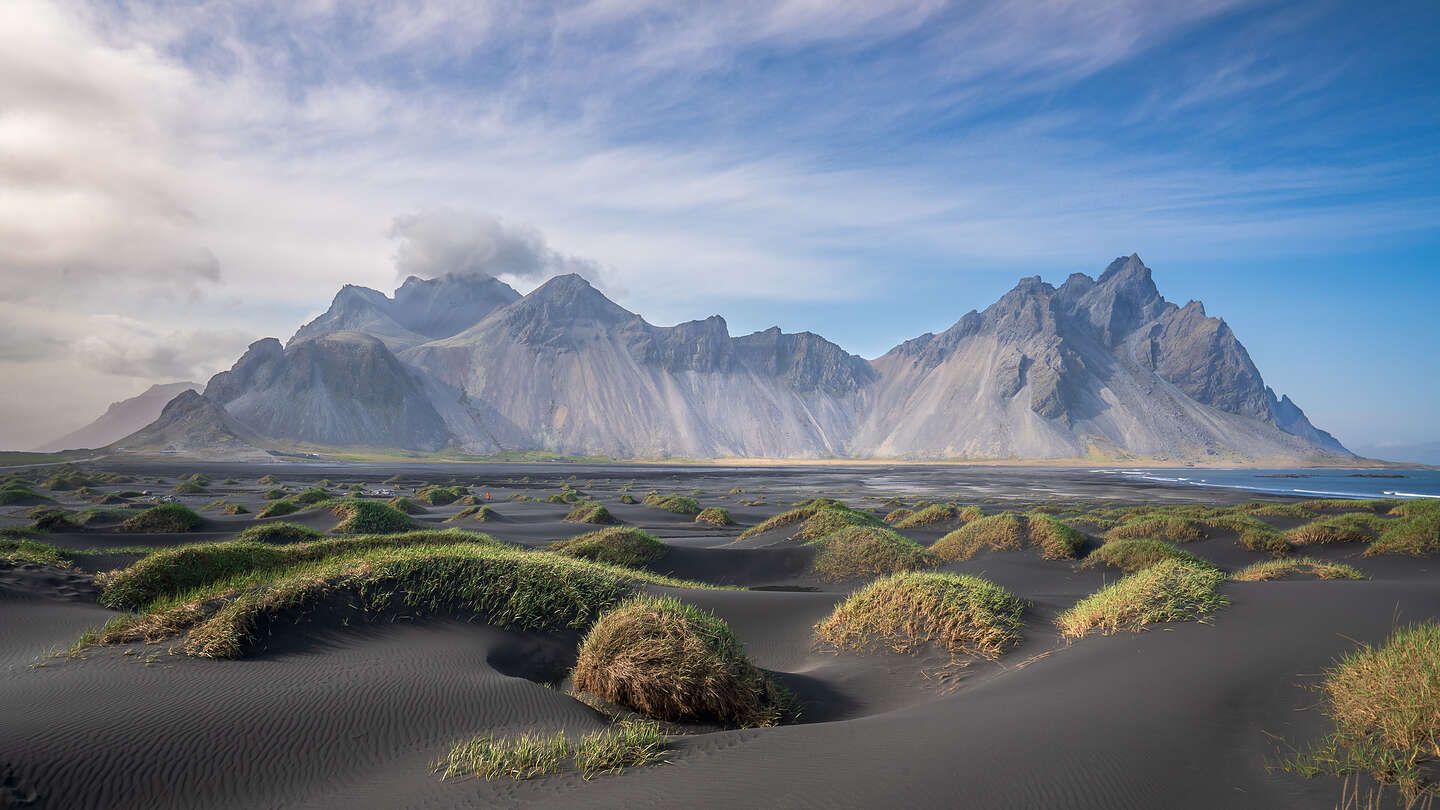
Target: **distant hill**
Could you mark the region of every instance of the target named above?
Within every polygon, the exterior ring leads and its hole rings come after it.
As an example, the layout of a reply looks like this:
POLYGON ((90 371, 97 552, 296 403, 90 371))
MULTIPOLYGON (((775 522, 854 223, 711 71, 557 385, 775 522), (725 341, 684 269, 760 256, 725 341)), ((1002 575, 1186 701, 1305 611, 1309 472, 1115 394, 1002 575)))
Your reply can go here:
POLYGON ((1365 457, 1390 461, 1434 465, 1440 465, 1440 441, 1432 442, 1405 444, 1385 444, 1357 446, 1354 451, 1365 457))
POLYGON ((407 280, 394 296, 348 285, 336 296, 331 309, 299 330, 286 346, 271 338, 255 343, 231 370, 211 378, 204 395, 245 430, 272 442, 490 454, 530 450, 621 458, 690 457, 1171 460, 1176 461, 1328 463, 1354 458, 1333 436, 1313 426, 1295 403, 1269 389, 1234 332, 1195 300, 1181 307, 1163 299, 1139 256, 1119 257, 1096 278, 1077 273, 1057 287, 1029 277, 983 312, 969 311, 948 329, 905 342, 870 362, 812 333, 783 333, 779 328, 733 337, 720 316, 661 328, 616 304, 578 275, 556 276, 523 297, 494 278, 469 275, 407 280))
POLYGON ((90 449, 107 446, 153 422, 158 417, 167 403, 183 391, 200 391, 205 386, 194 382, 177 382, 166 384, 154 385, 140 395, 111 404, 101 416, 86 426, 35 448, 36 452, 56 452, 64 450, 85 448, 90 449))
POLYGON ((232 460, 267 460, 271 456, 257 446, 264 440, 252 430, 241 424, 216 402, 193 390, 186 390, 165 405, 160 415, 154 422, 116 442, 110 449, 151 454, 171 453, 192 457, 232 460))

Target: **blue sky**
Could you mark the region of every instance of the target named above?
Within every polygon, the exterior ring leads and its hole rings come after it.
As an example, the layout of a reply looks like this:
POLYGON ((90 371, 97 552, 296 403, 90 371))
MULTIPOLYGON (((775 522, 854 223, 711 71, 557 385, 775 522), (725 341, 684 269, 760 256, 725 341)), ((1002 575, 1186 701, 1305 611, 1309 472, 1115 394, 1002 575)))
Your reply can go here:
POLYGON ((659 324, 722 313, 736 334, 773 325, 817 332, 868 358, 989 304, 1024 275, 1096 274, 1115 256, 1139 251, 1169 300, 1199 299, 1234 327, 1268 381, 1350 445, 1437 441, 1440 233, 1440 10, 1432 3, 1117 2, 969 3, 900 0, 697 3, 602 0, 586 2, 15 2, 0 10, 0 154, 0 281, 1 357, 0 446, 30 445, 89 420, 107 403, 162 380, 209 377, 260 335, 287 336, 347 282, 394 288, 398 249, 428 238, 432 255, 511 256, 494 245, 525 245, 534 262, 481 266, 526 290, 552 272, 580 268, 619 302, 659 324))

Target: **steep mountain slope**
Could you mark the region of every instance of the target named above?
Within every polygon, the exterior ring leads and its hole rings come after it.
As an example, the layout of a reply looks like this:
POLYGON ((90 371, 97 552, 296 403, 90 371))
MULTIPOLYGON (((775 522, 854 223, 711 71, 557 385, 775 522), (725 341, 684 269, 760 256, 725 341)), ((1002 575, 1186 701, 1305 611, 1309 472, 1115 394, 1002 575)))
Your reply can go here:
POLYGON ((232 369, 211 378, 204 395, 222 406, 235 418, 264 436, 325 445, 382 447, 437 451, 450 441, 449 429, 431 401, 426 381, 395 358, 380 338, 353 331, 342 331, 298 341, 283 349, 277 339, 269 338, 253 343, 232 369))
POLYGON ((263 439, 251 429, 241 424, 216 402, 193 390, 185 390, 165 405, 159 417, 146 427, 115 442, 110 449, 131 452, 154 452, 175 453, 193 457, 233 460, 264 460, 271 457, 256 446, 263 439))
POLYGON ((434 339, 448 337, 474 325, 496 308, 510 303, 521 297, 514 289, 492 277, 465 273, 427 280, 411 276, 395 292, 393 299, 369 288, 347 285, 338 293, 327 311, 298 330, 290 341, 291 345, 304 340, 342 331, 353 331, 368 334, 383 341, 391 351, 399 351, 434 339))
POLYGON ((1097 280, 1076 273, 1058 289, 1035 277, 1026 279, 982 313, 970 312, 946 332, 910 340, 873 362, 880 376, 867 417, 851 446, 855 454, 928 458, 1030 458, 1135 455, 1180 459, 1224 458, 1238 460, 1309 457, 1318 453, 1348 454, 1330 435, 1315 429, 1289 399, 1277 400, 1226 323, 1207 316, 1199 301, 1180 307, 1161 298, 1148 269, 1135 255, 1115 260, 1097 280))
POLYGON ((1294 403, 1269 389, 1232 329, 1193 301, 1180 308, 1159 295, 1148 268, 1134 255, 1117 259, 1097 279, 1078 273, 1057 287, 1029 277, 983 312, 970 312, 941 334, 925 334, 869 363, 812 333, 786 334, 777 328, 733 338, 721 317, 657 327, 610 300, 576 274, 554 277, 524 297, 496 280, 471 275, 406 281, 392 298, 358 286, 341 289, 329 311, 298 331, 285 348, 274 338, 256 342, 233 368, 212 378, 205 394, 258 436, 312 444, 434 450, 449 448, 473 454, 532 449, 623 458, 667 457, 1128 458, 1229 461, 1291 461, 1349 457, 1334 437, 1314 427, 1294 403))
POLYGON ((178 382, 154 385, 137 396, 111 404, 103 414, 90 424, 35 448, 36 452, 54 452, 71 449, 104 447, 135 432, 157 419, 167 403, 180 393, 187 390, 197 391, 203 388, 202 384, 191 382, 178 382))
POLYGON ((466 394, 470 402, 485 402, 535 446, 567 452, 628 457, 681 456, 697 457, 738 456, 834 457, 845 454, 845 442, 855 425, 857 393, 874 379, 873 369, 863 360, 812 334, 786 335, 774 330, 734 339, 720 317, 657 328, 615 304, 575 274, 555 278, 465 332, 402 352, 402 358, 466 394))

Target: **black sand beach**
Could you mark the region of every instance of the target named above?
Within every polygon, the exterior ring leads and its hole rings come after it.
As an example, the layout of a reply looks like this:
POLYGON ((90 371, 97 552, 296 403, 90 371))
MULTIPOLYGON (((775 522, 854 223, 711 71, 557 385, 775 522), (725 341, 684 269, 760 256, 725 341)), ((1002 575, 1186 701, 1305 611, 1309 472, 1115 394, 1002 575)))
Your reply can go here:
MULTIPOLYGON (((825 495, 868 509, 891 497, 972 503, 990 512, 1039 504, 1236 504, 1254 499, 1246 493, 1174 487, 1071 470, 938 467, 755 468, 554 464, 385 466, 233 465, 179 462, 99 465, 141 480, 102 489, 167 491, 184 474, 202 472, 213 481, 205 494, 177 496, 194 509, 220 498, 246 506, 248 515, 207 513, 198 532, 142 535, 102 527, 45 535, 44 542, 79 551, 74 572, 30 564, 0 569, 0 806, 49 808, 264 807, 366 808, 535 807, 797 807, 1312 808, 1338 805, 1341 782, 1270 770, 1286 743, 1311 741, 1327 730, 1312 687, 1318 674, 1358 643, 1381 643, 1396 625, 1440 617, 1440 573, 1431 559, 1361 556, 1361 544, 1331 544, 1306 553, 1349 563, 1372 577, 1363 581, 1225 582, 1214 619, 1064 642, 1052 623, 1056 615, 1120 574, 1022 551, 986 553, 939 569, 984 576, 1026 601, 1024 642, 995 660, 948 668, 945 655, 839 654, 816 648, 810 628, 863 581, 835 584, 808 573, 812 551, 772 532, 735 543, 737 535, 805 498, 825 495), (429 767, 457 740, 484 733, 587 732, 606 727, 605 716, 557 688, 575 662, 577 634, 509 631, 453 618, 417 616, 347 627, 305 618, 272 629, 258 652, 236 661, 189 658, 169 643, 87 648, 74 657, 52 654, 116 613, 97 605, 87 574, 128 565, 141 555, 107 550, 229 539, 256 522, 268 473, 294 492, 321 479, 408 491, 457 479, 501 513, 494 522, 447 522, 462 506, 433 506, 415 517, 427 526, 463 528, 534 548, 587 530, 564 520, 568 504, 506 500, 518 494, 544 497, 568 483, 671 547, 652 570, 738 590, 697 590, 646 586, 709 610, 727 621, 756 664, 775 673, 803 704, 799 723, 779 727, 694 733, 676 737, 666 763, 587 779, 571 772, 524 781, 442 780, 429 767), (625 489, 685 494, 729 510, 738 526, 698 526, 692 517, 619 501, 625 489)), ((1229 572, 1265 558, 1217 531, 1184 548, 1229 572)), ((336 522, 327 512, 303 512, 283 518, 325 531, 336 522)), ((22 526, 26 507, 4 507, 0 523, 22 526)), ((943 530, 903 530, 924 546, 943 530)))

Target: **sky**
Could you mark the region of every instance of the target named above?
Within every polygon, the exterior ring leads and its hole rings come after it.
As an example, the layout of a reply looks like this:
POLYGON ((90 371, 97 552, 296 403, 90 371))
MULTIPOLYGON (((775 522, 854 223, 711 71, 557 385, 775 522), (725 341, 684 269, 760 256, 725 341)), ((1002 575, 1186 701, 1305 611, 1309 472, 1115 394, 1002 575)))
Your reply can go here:
POLYGON ((77 427, 154 382, 208 379, 261 336, 287 338, 348 282, 390 291, 406 275, 480 269, 528 291, 553 273, 580 271, 620 304, 662 325, 721 313, 735 335, 772 326, 816 332, 867 358, 988 305, 1025 276, 1097 275, 1114 257, 1139 252, 1168 300, 1198 299, 1235 329, 1268 382, 1349 446, 1369 448, 1440 441, 1440 48, 1440 7, 1434 3, 1111 0, 958 3, 899 0, 478 2, 474 0, 157 2, 0 2, 0 380, 0 447, 29 448, 77 427))

